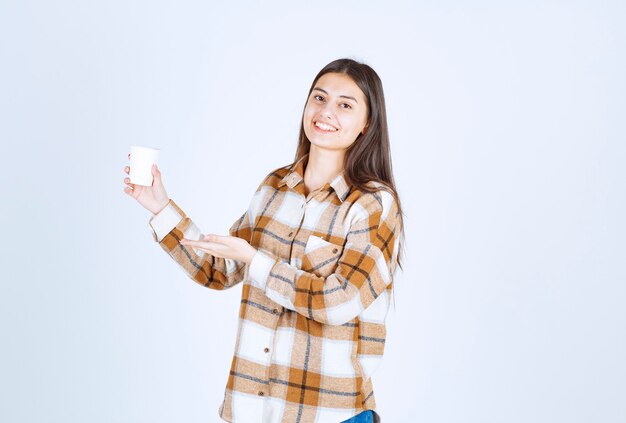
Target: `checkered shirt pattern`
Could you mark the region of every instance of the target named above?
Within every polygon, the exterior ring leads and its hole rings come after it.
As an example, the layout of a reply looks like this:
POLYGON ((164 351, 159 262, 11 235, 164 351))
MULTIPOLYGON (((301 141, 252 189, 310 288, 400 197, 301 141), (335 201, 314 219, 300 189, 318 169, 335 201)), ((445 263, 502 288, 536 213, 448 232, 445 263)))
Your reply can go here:
POLYGON ((393 277, 397 266, 399 211, 395 199, 376 182, 370 182, 377 192, 366 193, 348 185, 342 172, 331 181, 306 195, 303 177, 308 154, 291 166, 286 166, 270 172, 258 187, 247 210, 230 226, 229 235, 247 240, 257 251, 250 264, 214 256, 179 243, 182 238, 198 240, 203 237, 201 231, 173 200, 148 221, 155 240, 192 280, 205 287, 216 290, 229 289, 243 282, 236 344, 223 402, 217 411, 224 421, 239 423, 339 423, 367 409, 374 411, 375 421, 381 422, 377 412, 371 376, 381 363, 386 337, 385 321, 389 308, 393 277))

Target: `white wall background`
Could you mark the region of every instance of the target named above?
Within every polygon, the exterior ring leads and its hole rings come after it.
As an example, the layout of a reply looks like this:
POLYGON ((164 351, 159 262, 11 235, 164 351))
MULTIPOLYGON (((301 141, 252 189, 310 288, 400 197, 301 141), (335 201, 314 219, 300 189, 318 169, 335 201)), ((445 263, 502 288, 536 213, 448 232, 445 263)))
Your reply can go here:
POLYGON ((153 241, 147 224, 150 214, 122 191, 130 143, 162 148, 160 165, 168 192, 205 232, 224 233, 246 208, 257 185, 268 171, 292 161, 302 108, 313 76, 328 62, 344 56, 367 62, 379 72, 385 87, 396 178, 406 215, 407 245, 404 271, 396 279, 395 308, 390 313, 385 362, 373 378, 380 412, 386 423, 507 422, 626 422, 626 351, 625 188, 625 6, 619 1, 429 1, 395 2, 351 1, 282 2, 130 1, 17 1, 0 3, 0 122, 3 232, 0 307, 0 422, 217 422, 235 339, 240 287, 224 292, 210 291, 190 281, 153 241))

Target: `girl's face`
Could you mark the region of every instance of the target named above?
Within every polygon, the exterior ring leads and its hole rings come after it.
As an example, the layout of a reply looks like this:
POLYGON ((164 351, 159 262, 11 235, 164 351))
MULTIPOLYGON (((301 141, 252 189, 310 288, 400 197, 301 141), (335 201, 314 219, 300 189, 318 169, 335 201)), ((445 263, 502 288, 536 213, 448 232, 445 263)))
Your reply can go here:
POLYGON ((363 92, 349 76, 344 74, 331 72, 320 77, 313 88, 306 104, 303 119, 304 131, 309 141, 318 148, 334 150, 346 150, 356 139, 359 134, 367 129, 368 119, 367 100, 363 92))

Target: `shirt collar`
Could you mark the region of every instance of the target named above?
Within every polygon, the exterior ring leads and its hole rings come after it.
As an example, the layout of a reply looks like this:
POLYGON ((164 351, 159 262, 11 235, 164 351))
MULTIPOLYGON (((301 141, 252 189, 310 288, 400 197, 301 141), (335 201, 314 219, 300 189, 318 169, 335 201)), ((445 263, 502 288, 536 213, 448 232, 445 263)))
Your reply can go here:
MULTIPOLYGON (((279 183, 279 187, 286 184, 292 189, 304 179, 304 165, 308 160, 309 152, 302 157, 292 166, 290 171, 283 177, 279 183)), ((342 203, 350 192, 350 187, 345 179, 344 172, 342 170, 329 184, 334 190, 342 203)))

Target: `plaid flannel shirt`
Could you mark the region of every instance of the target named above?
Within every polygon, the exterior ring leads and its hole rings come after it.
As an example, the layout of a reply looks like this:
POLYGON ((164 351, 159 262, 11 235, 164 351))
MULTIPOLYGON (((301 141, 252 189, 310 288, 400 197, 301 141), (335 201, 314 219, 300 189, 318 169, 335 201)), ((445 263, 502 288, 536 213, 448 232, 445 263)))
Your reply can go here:
POLYGON ((386 335, 385 320, 389 308, 393 278, 397 263, 399 211, 392 195, 380 189, 375 193, 366 193, 348 186, 342 173, 318 189, 305 196, 303 177, 307 154, 292 167, 286 166, 272 171, 258 187, 247 210, 230 228, 229 235, 247 240, 257 251, 249 265, 235 260, 216 257, 179 243, 182 238, 198 240, 203 236, 200 230, 173 200, 149 221, 155 240, 192 280, 207 288, 221 290, 231 288, 243 282, 237 339, 224 399, 218 411, 222 420, 238 423, 339 423, 367 409, 374 410, 375 422, 381 422, 376 407, 371 377, 382 360, 386 335))

